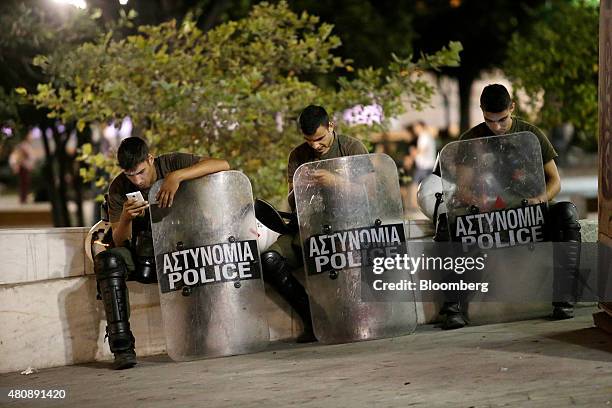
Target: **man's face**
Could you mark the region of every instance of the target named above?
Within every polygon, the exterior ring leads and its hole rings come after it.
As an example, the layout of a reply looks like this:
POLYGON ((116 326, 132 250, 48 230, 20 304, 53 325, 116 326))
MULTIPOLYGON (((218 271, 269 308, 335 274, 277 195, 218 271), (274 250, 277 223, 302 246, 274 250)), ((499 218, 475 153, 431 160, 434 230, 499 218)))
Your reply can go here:
POLYGON ((153 164, 154 160, 152 155, 149 154, 146 160, 140 163, 132 169, 128 170, 124 170, 124 173, 127 177, 130 182, 137 186, 139 190, 145 190, 151 187, 155 181, 156 175, 155 169, 153 164))
POLYGON ((333 133, 334 127, 333 123, 329 122, 328 126, 319 126, 313 135, 304 135, 304 138, 310 147, 316 151, 318 155, 322 155, 328 152, 334 140, 334 135, 333 133))
POLYGON ((496 113, 483 111, 484 120, 488 128, 496 135, 501 135, 507 133, 510 129, 512 125, 512 120, 511 116, 514 110, 514 102, 508 109, 496 113))

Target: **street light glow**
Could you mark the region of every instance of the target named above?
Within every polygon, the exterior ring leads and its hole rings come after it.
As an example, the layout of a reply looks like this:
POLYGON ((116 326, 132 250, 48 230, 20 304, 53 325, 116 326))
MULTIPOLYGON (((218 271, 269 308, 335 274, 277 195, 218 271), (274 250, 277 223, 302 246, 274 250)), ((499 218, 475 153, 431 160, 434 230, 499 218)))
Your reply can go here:
POLYGON ((126 5, 128 4, 128 0, 119 0, 120 5, 126 5))
POLYGON ((85 0, 53 0, 57 3, 69 5, 71 5, 78 8, 83 9, 87 8, 87 4, 86 4, 85 0))

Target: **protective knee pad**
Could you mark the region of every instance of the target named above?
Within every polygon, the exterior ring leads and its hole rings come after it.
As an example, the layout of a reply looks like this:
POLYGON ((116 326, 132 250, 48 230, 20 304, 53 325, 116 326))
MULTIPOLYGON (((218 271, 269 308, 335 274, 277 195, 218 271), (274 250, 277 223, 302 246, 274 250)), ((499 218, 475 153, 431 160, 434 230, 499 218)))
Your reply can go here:
POLYGON ((105 251, 98 254, 94 259, 94 269, 98 283, 103 280, 114 278, 122 278, 127 279, 128 273, 127 267, 123 259, 119 256, 109 251, 105 251))
POLYGON ((151 231, 145 230, 138 233, 136 237, 133 252, 133 256, 135 263, 135 272, 130 276, 130 280, 134 280, 145 284, 157 282, 157 278, 153 242, 151 231))
POLYGON ((130 330, 129 317, 129 300, 127 284, 126 283, 128 272, 126 265, 122 258, 110 252, 106 251, 97 255, 94 261, 94 267, 97 281, 101 297, 104 305, 107 322, 106 332, 109 339, 110 350, 114 353, 128 350, 134 348, 134 339, 130 330))
POLYGON ((549 226, 548 228, 551 242, 581 242, 580 225, 578 221, 578 212, 574 204, 570 202, 558 202, 558 203, 551 205, 549 209, 549 226))
POLYGON ((265 281, 274 287, 277 291, 294 309, 302 319, 305 325, 311 325, 309 301, 308 296, 304 288, 298 280, 292 275, 284 258, 277 251, 266 251, 261 256, 263 273, 265 281))
POLYGON ((156 267, 155 263, 154 258, 150 257, 136 257, 135 262, 135 270, 130 279, 135 280, 141 283, 147 284, 156 283, 158 282, 157 278, 156 267))
POLYGON ((273 285, 276 286, 282 285, 286 279, 287 271, 287 267, 285 259, 276 251, 267 251, 261 254, 261 258, 264 281, 273 285))

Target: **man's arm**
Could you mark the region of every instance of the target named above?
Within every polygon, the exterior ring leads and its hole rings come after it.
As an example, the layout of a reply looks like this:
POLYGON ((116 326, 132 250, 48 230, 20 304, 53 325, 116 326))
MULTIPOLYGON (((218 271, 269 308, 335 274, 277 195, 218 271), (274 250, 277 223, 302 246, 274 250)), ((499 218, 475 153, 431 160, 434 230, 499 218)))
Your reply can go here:
POLYGON ((456 166, 457 171, 456 188, 454 196, 458 203, 466 205, 479 205, 477 198, 472 191, 474 179, 474 171, 473 167, 460 164, 456 166))
POLYGON ((123 246, 131 238, 132 226, 132 221, 135 217, 144 215, 145 210, 149 207, 149 202, 139 202, 132 199, 128 199, 124 203, 121 215, 118 222, 111 222, 113 241, 116 247, 123 246))
POLYGON ((546 193, 529 200, 530 204, 535 204, 552 200, 559 192, 561 187, 561 182, 559 173, 554 159, 558 156, 553 146, 543 132, 538 128, 532 125, 529 130, 537 136, 541 147, 542 155, 542 159, 544 162, 544 171, 546 186, 546 193))
POLYGON ((296 210, 295 196, 294 192, 293 177, 296 171, 299 166, 299 161, 297 158, 296 148, 290 152, 287 163, 287 168, 286 172, 288 187, 288 195, 287 200, 291 212, 295 212, 296 210))
POLYGON ((130 240, 131 233, 131 219, 127 225, 120 222, 111 223, 112 232, 112 236, 115 247, 124 246, 125 242, 130 240))
POLYGON ((165 178, 156 197, 157 202, 161 208, 168 207, 172 205, 175 194, 181 182, 194 179, 203 176, 230 169, 229 163, 227 161, 220 159, 205 158, 200 160, 199 162, 191 166, 171 172, 165 178))
POLYGON ((559 173, 556 165, 554 160, 550 160, 544 165, 544 169, 546 184, 546 201, 550 201, 560 192, 561 186, 561 182, 559 173))
POLYGON ((540 196, 528 199, 529 204, 537 204, 550 201, 559 193, 561 187, 560 176, 556 165, 554 160, 549 160, 544 166, 544 171, 546 186, 546 192, 540 196))

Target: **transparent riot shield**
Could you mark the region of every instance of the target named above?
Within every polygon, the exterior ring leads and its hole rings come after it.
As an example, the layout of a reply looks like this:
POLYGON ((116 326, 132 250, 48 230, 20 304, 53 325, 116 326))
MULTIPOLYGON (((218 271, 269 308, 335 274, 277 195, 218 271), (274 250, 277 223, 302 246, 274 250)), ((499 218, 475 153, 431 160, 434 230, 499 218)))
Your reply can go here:
POLYGON ((516 303, 496 303, 494 291, 460 299, 464 306, 468 304, 472 323, 490 322, 539 315, 550 308, 551 293, 553 285, 551 250, 545 248, 547 205, 545 198, 546 187, 540 145, 536 136, 530 131, 448 143, 440 153, 441 176, 449 226, 450 239, 460 244, 462 256, 474 255, 482 250, 488 250, 487 273, 478 279, 515 296, 516 303), (541 304, 521 303, 520 299, 543 299, 541 304))
MULTIPOLYGON (((269 330, 265 314, 265 297, 259 255, 257 248, 257 230, 251 186, 247 177, 238 171, 225 171, 194 180, 183 182, 176 193, 172 207, 163 209, 152 203, 150 211, 160 295, 160 302, 168 354, 174 361, 181 361, 254 352, 265 348, 269 341, 269 330)), ((163 180, 159 180, 149 191, 149 202, 153 203, 163 180)))
MULTIPOLYGON (((376 296, 371 301, 362 273, 369 257, 367 251, 378 251, 382 255, 390 255, 389 249, 405 251, 405 240, 402 205, 396 166, 391 158, 382 154, 371 154, 345 157, 308 163, 299 167, 294 176, 294 188, 310 304, 315 335, 321 343, 340 343, 374 339, 409 334, 415 329, 417 318, 413 292, 400 301, 382 296, 376 296)), ((389 270, 388 274, 402 275, 400 271, 389 270)), ((402 278, 410 279, 408 274, 402 278)))
POLYGON ((539 198, 545 195, 546 189, 540 145, 536 136, 531 131, 512 134, 480 138, 450 143, 442 149, 440 155, 441 175, 445 202, 452 240, 468 244, 474 243, 484 249, 509 246, 529 242, 538 242, 544 239, 544 227, 547 203, 539 203, 539 198), (487 217, 483 215, 487 213, 495 213, 487 217))

